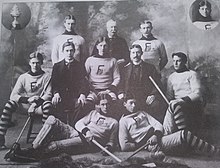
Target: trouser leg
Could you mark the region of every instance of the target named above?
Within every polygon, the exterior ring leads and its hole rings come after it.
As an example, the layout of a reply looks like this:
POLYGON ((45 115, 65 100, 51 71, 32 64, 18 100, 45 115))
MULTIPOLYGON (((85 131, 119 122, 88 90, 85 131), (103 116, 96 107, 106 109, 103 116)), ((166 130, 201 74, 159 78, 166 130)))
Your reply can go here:
POLYGON ((58 119, 57 119, 53 116, 49 116, 36 138, 33 143, 33 147, 36 148, 38 148, 42 146, 43 145, 47 145, 52 141, 56 141, 64 139, 66 139, 78 136, 78 134, 76 130, 70 126, 62 122, 58 119))
POLYGON ((16 111, 18 107, 18 105, 15 101, 9 100, 6 104, 3 110, 3 112, 1 116, 0 123, 0 135, 5 135, 7 131, 8 127, 9 129, 9 124, 11 120, 12 116, 12 113, 16 111))

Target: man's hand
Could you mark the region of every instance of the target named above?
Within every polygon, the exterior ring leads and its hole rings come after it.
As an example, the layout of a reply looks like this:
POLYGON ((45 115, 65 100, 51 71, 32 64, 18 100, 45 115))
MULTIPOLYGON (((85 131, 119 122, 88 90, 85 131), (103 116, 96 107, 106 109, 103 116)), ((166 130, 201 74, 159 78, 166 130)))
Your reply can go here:
POLYGON ((81 103, 82 105, 83 106, 86 102, 86 96, 84 94, 80 94, 79 98, 78 99, 78 103, 81 103))
POLYGON ((147 143, 151 144, 149 145, 154 145, 158 143, 158 140, 156 135, 152 135, 148 140, 147 143))
POLYGON ((93 135, 92 135, 91 131, 88 130, 85 135, 86 141, 90 143, 91 143, 92 139, 93 139, 93 135))
POLYGON ((146 104, 148 105, 151 105, 155 99, 156 98, 155 95, 150 95, 152 96, 148 96, 146 100, 146 104))
POLYGON ((40 99, 40 96, 33 96, 29 98, 28 99, 28 103, 30 103, 31 104, 40 99))
POLYGON ((125 94, 124 93, 120 93, 118 96, 118 100, 119 98, 120 100, 124 98, 125 96, 125 94))
POLYGON ((175 100, 171 100, 170 103, 170 104, 174 104, 173 103, 178 105, 182 105, 186 102, 182 99, 173 99, 175 100))
POLYGON ((54 95, 52 99, 52 104, 55 106, 59 103, 61 102, 61 98, 59 93, 58 93, 54 94, 54 95))
MULTIPOLYGON (((112 153, 113 151, 113 147, 109 145, 106 145, 105 148, 106 149, 110 152, 112 153)), ((108 155, 105 151, 101 151, 101 154, 104 156, 108 156, 108 155)))
POLYGON ((28 114, 31 115, 33 115, 35 112, 35 108, 36 110, 37 104, 36 103, 32 103, 29 108, 28 110, 28 114))

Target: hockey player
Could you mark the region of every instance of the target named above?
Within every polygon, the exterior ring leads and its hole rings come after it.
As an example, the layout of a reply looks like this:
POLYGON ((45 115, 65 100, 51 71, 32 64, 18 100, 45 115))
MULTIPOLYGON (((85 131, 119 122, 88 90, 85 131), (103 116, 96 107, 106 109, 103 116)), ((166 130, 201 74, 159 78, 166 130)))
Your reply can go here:
POLYGON ((102 145, 108 150, 113 151, 116 145, 117 140, 118 128, 118 122, 114 119, 108 116, 109 110, 111 103, 111 97, 107 94, 99 94, 98 98, 96 110, 92 110, 88 115, 84 117, 76 123, 75 128, 74 128, 69 125, 63 123, 58 119, 52 116, 49 116, 33 143, 33 147, 25 150, 17 151, 16 155, 20 157, 23 156, 30 158, 41 159, 43 155, 46 156, 58 150, 64 150, 71 149, 72 153, 77 152, 75 150, 77 146, 81 146, 80 147, 81 152, 86 150, 89 146, 93 146, 90 140, 94 139, 102 145))
POLYGON ((187 56, 183 53, 182 52, 172 53, 173 64, 175 71, 168 77, 167 86, 167 97, 170 102, 170 110, 173 110, 179 113, 179 118, 185 117, 185 121, 188 129, 192 131, 197 131, 200 127, 201 129, 202 121, 202 101, 203 103, 202 93, 201 89, 202 89, 200 80, 198 75, 195 71, 191 70, 186 67, 187 60, 187 56))
POLYGON ((86 59, 87 55, 86 51, 87 51, 84 38, 77 34, 76 34, 75 30, 76 24, 76 20, 74 16, 72 15, 67 15, 64 20, 64 23, 65 31, 63 34, 59 35, 55 38, 53 42, 53 46, 51 55, 52 63, 54 64, 62 60, 63 60, 64 56, 62 51, 62 47, 65 42, 70 42, 74 43, 76 52, 75 50, 74 56, 75 60, 79 61, 83 63, 86 59))
POLYGON ((153 28, 152 23, 152 22, 145 20, 140 24, 140 30, 142 34, 142 37, 138 40, 133 43, 133 44, 137 44, 141 46, 143 51, 142 60, 145 62, 153 64, 156 68, 158 72, 159 74, 163 68, 164 68, 168 61, 168 60, 165 47, 163 43, 161 41, 154 37, 152 33, 151 32, 153 28))
POLYGON ((131 94, 127 94, 124 103, 125 108, 126 108, 128 113, 121 117, 119 124, 119 140, 120 146, 122 151, 132 151, 146 144, 147 144, 145 149, 150 152, 157 152, 161 150, 166 153, 178 151, 179 152, 185 152, 184 149, 188 149, 192 150, 211 155, 215 155, 219 156, 220 153, 218 148, 208 143, 192 134, 191 132, 186 129, 181 129, 185 126, 179 126, 179 119, 174 116, 177 116, 170 111, 168 111, 166 115, 166 119, 162 126, 160 123, 147 113, 143 111, 137 111, 136 100, 131 94), (170 125, 170 123, 174 124, 172 128, 168 128, 167 125, 170 125), (163 126, 167 126, 165 130, 163 126))
POLYGON ((118 66, 116 59, 109 56, 109 42, 108 44, 105 37, 100 37, 95 45, 98 51, 99 52, 91 57, 90 57, 86 60, 85 65, 86 70, 88 79, 90 83, 90 93, 87 97, 87 100, 94 102, 96 99, 98 93, 101 92, 105 91, 109 93, 114 100, 117 99, 116 94, 116 89, 118 85, 120 80, 120 76, 118 66))
POLYGON ((30 70, 19 77, 14 87, 10 96, 10 99, 6 104, 3 110, 3 112, 1 116, 0 125, 0 146, 4 148, 5 140, 5 135, 7 130, 9 126, 9 122, 11 121, 12 114, 19 108, 23 110, 27 110, 29 113, 33 112, 38 113, 43 115, 43 119, 42 117, 43 122, 46 120, 49 115, 52 105, 50 101, 52 96, 51 94, 50 75, 46 73, 41 69, 41 65, 43 64, 43 56, 42 54, 38 52, 33 52, 35 53, 30 54, 29 59, 30 70))

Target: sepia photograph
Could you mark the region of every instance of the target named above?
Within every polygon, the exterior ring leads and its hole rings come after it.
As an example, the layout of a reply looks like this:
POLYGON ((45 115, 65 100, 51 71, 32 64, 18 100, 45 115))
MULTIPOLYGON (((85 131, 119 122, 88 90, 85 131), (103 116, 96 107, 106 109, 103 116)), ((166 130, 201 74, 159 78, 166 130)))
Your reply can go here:
POLYGON ((219 168, 220 162, 220 39, 220 0, 214 0, 77 0, 0 0, 0 77, 0 168, 129 168, 219 168))

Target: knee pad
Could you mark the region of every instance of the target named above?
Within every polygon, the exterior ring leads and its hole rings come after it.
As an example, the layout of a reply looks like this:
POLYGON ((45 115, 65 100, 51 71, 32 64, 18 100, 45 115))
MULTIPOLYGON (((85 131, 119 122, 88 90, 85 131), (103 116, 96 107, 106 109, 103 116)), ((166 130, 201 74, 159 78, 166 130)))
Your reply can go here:
POLYGON ((53 116, 49 116, 47 120, 45 122, 43 126, 37 136, 33 142, 33 148, 35 148, 35 149, 39 147, 45 139, 51 130, 53 125, 56 123, 56 118, 53 116))

